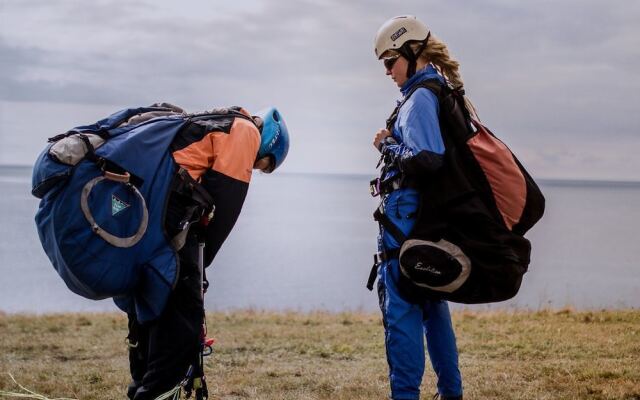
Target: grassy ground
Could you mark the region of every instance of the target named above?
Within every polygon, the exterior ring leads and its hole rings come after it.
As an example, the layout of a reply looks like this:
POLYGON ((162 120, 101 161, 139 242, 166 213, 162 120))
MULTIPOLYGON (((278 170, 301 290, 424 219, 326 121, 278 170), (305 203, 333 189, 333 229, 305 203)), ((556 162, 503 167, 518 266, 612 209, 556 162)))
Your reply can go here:
MULTIPOLYGON (((466 399, 609 399, 640 400, 640 311, 562 312, 454 312, 466 399)), ((307 314, 245 312, 208 315, 209 332, 217 339, 214 355, 206 360, 208 380, 212 399, 342 399, 346 400, 385 399, 388 391, 387 368, 384 354, 382 325, 378 314, 307 314)), ((121 314, 73 314, 38 316, 0 315, 0 390, 19 391, 7 373, 11 373, 25 387, 50 397, 68 397, 80 399, 122 399, 128 379, 125 338, 127 321, 121 314)), ((433 374, 428 370, 423 381, 423 398, 430 399, 435 390, 433 374)))

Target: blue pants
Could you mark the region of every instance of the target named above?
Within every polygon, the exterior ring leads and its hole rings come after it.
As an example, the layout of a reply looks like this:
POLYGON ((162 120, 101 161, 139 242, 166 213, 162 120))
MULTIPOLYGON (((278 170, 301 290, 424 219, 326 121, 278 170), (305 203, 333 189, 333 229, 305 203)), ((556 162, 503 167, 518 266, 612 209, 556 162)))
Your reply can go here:
MULTIPOLYGON (((458 366, 458 352, 447 301, 427 301, 417 304, 406 301, 399 292, 396 284, 399 272, 398 259, 392 259, 382 264, 378 274, 378 291, 385 330, 385 342, 392 396, 393 400, 404 399, 419 399, 421 382, 425 366, 424 342, 426 337, 427 348, 433 368, 437 377, 437 386, 439 394, 453 397, 462 395, 462 385, 460 372, 458 366)), ((419 200, 417 192, 410 189, 403 189, 392 192, 384 199, 385 213, 405 234, 409 233, 415 222, 415 212, 419 200)), ((382 231, 379 245, 386 249, 398 248, 398 244, 389 233, 382 231)))

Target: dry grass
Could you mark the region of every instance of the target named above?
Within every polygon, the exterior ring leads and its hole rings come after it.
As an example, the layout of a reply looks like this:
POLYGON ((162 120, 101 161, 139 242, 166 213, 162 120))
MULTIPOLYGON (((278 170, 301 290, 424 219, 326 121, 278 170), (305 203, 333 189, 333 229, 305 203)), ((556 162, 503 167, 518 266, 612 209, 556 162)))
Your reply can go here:
MULTIPOLYGON (((640 400, 640 311, 615 311, 581 312, 564 310, 540 312, 454 312, 466 399, 609 399, 640 400)), ((349 313, 343 314, 313 313, 309 314, 245 312, 208 315, 209 331, 217 340, 214 355, 206 360, 211 399, 385 399, 388 392, 387 371, 383 343, 383 329, 378 315, 349 313)), ((50 397, 71 397, 81 399, 122 399, 128 379, 125 339, 127 322, 122 314, 69 314, 40 316, 0 315, 0 390, 19 391, 7 373, 12 373, 23 386, 50 397)), ((423 385, 423 397, 430 399, 435 387, 433 373, 426 373, 423 385)))

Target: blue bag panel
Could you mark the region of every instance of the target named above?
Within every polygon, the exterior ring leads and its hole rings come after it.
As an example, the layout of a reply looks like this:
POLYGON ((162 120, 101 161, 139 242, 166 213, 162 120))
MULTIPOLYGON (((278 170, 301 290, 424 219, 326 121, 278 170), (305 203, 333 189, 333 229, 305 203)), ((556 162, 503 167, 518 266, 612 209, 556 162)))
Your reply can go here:
POLYGON ((154 269, 155 273, 160 275, 170 288, 174 287, 177 277, 177 254, 169 242, 165 234, 164 217, 172 180, 177 171, 177 165, 168 151, 165 157, 156 167, 154 179, 149 179, 146 184, 140 189, 147 202, 147 207, 149 214, 147 233, 138 246, 141 252, 145 254, 144 260, 139 261, 154 269))
POLYGON ((114 297, 114 303, 123 311, 129 313, 135 312, 139 323, 144 323, 153 320, 162 313, 173 287, 173 283, 166 280, 166 276, 157 272, 163 270, 163 271, 170 270, 177 273, 172 252, 165 252, 160 254, 140 271, 141 276, 135 292, 130 295, 124 296, 114 297))
MULTIPOLYGON (((172 290, 178 277, 178 262, 176 252, 166 243, 166 239, 164 235, 154 238, 159 242, 161 241, 167 245, 159 246, 152 250, 147 250, 153 255, 138 272, 139 276, 138 283, 134 291, 129 294, 114 298, 116 305, 125 312, 131 312, 134 308, 139 322, 143 323, 152 320, 160 315, 172 290)), ((148 203, 149 216, 164 215, 166 201, 157 201, 153 198, 148 203)), ((173 176, 176 170, 171 157, 167 157, 158 169, 158 176, 173 176)), ((163 226, 163 217, 157 221, 150 218, 148 230, 148 235, 154 235, 158 232, 162 232, 163 226)), ((170 179, 157 179, 152 186, 158 187, 167 192, 169 191, 170 179)), ((141 244, 141 248, 152 245, 155 241, 146 237, 141 244)), ((167 196, 163 196, 163 200, 166 200, 167 196)))
POLYGON ((137 318, 140 323, 144 323, 153 319, 160 315, 164 309, 168 298, 172 290, 174 281, 169 282, 166 278, 167 271, 177 272, 175 260, 171 258, 169 253, 160 254, 147 265, 142 271, 139 288, 137 288, 134 300, 137 318))
POLYGON ((84 297, 95 299, 101 298, 95 291, 85 284, 74 275, 65 263, 64 258, 58 246, 54 220, 54 214, 51 212, 56 204, 51 196, 46 196, 41 202, 35 218, 39 237, 44 250, 56 270, 71 291, 84 297))
POLYGON ((32 173, 32 195, 38 198, 42 199, 50 190, 58 185, 63 183, 70 177, 73 167, 61 163, 53 159, 49 154, 49 150, 53 144, 49 144, 39 155, 34 165, 32 173))
POLYGON ((52 237, 42 242, 54 266, 69 288, 76 293, 91 299, 101 299, 132 290, 136 279, 134 246, 127 249, 114 247, 93 232, 80 207, 81 192, 86 182, 101 175, 101 171, 92 163, 85 161, 77 166, 73 177, 55 199, 50 200, 51 206, 47 210, 41 209, 36 216, 39 231, 48 232, 52 237))
MULTIPOLYGON (((147 190, 151 187, 166 195, 149 198, 147 205, 150 217, 147 234, 140 245, 142 250, 151 256, 145 260, 145 265, 139 272, 139 282, 135 290, 135 294, 129 301, 136 310, 136 314, 139 322, 143 323, 154 319, 160 315, 172 290, 178 278, 178 256, 168 242, 164 234, 164 214, 172 177, 174 176, 177 168, 170 154, 162 160, 158 167, 155 180, 148 182, 150 186, 143 189, 147 190)), ((115 302, 119 306, 123 303, 115 302)), ((120 307, 125 311, 128 309, 120 307)))
MULTIPOLYGON (((130 293, 136 288, 144 265, 161 253, 168 251, 173 254, 165 237, 162 226, 164 205, 170 178, 155 180, 161 185, 148 185, 146 194, 141 191, 146 198, 149 215, 147 231, 142 239, 131 247, 115 247, 96 234, 92 229, 80 206, 81 193, 86 183, 102 173, 92 162, 85 161, 77 166, 74 177, 57 197, 52 212, 57 246, 64 259, 53 263, 62 277, 74 276, 75 292, 89 298, 98 299, 130 293), (81 282, 83 286, 76 284, 75 280, 81 282), (77 179, 80 175, 85 179, 77 179)), ((96 185, 89 196, 88 203, 94 217, 100 226, 111 234, 121 237, 130 236, 136 232, 140 224, 140 205, 137 199, 126 197, 126 187, 120 183, 110 182, 105 180, 96 185), (122 211, 113 215, 112 198, 114 194, 129 200, 131 210, 122 211), (130 213, 130 218, 120 218, 120 213, 130 213)), ((174 266, 164 271, 165 279, 171 285, 175 279, 175 255, 166 263, 174 266)), ((169 162, 159 172, 165 175, 174 170, 169 162)))
POLYGON ((99 157, 103 157, 136 176, 144 179, 155 177, 157 167, 165 157, 169 156, 170 145, 179 129, 184 125, 185 119, 178 117, 166 117, 162 119, 157 119, 152 123, 145 123, 138 126, 134 129, 126 130, 109 140, 95 152, 99 157))

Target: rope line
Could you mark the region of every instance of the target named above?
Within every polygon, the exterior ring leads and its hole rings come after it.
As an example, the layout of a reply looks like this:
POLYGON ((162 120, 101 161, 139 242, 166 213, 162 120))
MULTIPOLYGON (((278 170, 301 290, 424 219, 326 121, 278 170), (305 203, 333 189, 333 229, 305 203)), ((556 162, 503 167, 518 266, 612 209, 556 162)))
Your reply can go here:
POLYGON ((28 393, 23 393, 11 392, 3 390, 0 390, 0 396, 12 397, 19 398, 26 398, 40 400, 77 400, 79 399, 65 398, 49 398, 45 396, 28 389, 16 381, 16 380, 10 372, 8 374, 12 380, 19 388, 28 393))
POLYGON ((181 391, 181 387, 182 386, 178 385, 177 386, 165 393, 160 395, 153 400, 179 400, 180 398, 181 391))

